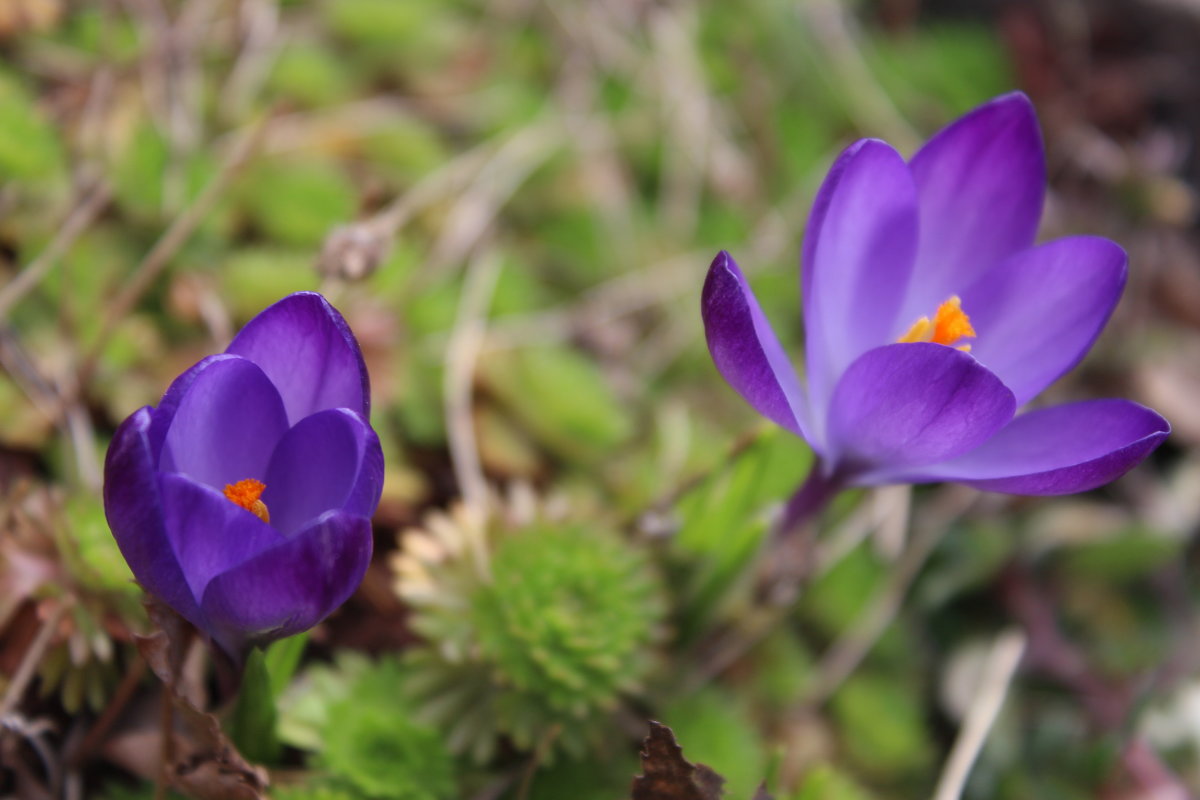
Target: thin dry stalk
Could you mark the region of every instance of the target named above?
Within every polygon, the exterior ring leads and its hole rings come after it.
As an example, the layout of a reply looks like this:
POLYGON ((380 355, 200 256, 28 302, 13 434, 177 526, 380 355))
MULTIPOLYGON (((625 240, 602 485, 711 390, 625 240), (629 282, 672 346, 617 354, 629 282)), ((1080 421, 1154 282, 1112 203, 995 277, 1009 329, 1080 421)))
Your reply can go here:
POLYGON ((57 604, 52 612, 43 622, 36 636, 25 653, 0 702, 0 719, 8 717, 13 711, 35 673, 51 642, 61 620, 74 603, 72 597, 68 596, 57 604))
POLYGON ((76 240, 95 220, 111 200, 111 191, 107 185, 97 182, 79 194, 75 204, 49 245, 8 283, 0 291, 0 321, 5 320, 12 308, 43 280, 50 270, 69 249, 76 240))
POLYGON ((456 321, 447 349, 444 388, 444 401, 447 424, 447 436, 455 474, 463 498, 469 508, 485 514, 488 494, 477 445, 472 410, 472 391, 475 368, 485 334, 487 312, 501 268, 500 257, 491 248, 481 247, 468 266, 456 321))
POLYGON ((237 58, 227 78, 220 102, 222 116, 229 121, 239 119, 249 108, 269 74, 282 43, 280 31, 278 3, 274 0, 244 0, 240 5, 241 24, 245 31, 237 58))
POLYGON ((1014 629, 1002 633, 994 644, 987 660, 981 682, 974 695, 974 699, 965 716, 962 727, 940 777, 932 800, 959 800, 972 767, 982 748, 1001 708, 1011 682, 1025 650, 1026 638, 1020 630, 1014 629))
POLYGON ((118 326, 194 232, 258 148, 268 127, 269 118, 264 116, 248 129, 229 151, 220 169, 191 204, 173 222, 135 269, 129 280, 108 306, 100 331, 81 367, 79 383, 85 386, 95 369, 100 355, 118 326))
POLYGON ((911 152, 920 142, 920 138, 900 113, 872 72, 864 57, 861 36, 850 10, 846 5, 835 0, 818 0, 814 2, 796 4, 797 12, 803 17, 807 28, 813 32, 812 41, 819 47, 844 93, 848 110, 860 130, 875 131, 902 150, 911 152))
POLYGON ((475 248, 505 204, 528 178, 557 152, 564 139, 564 132, 557 119, 530 124, 508 139, 482 167, 471 184, 462 194, 447 215, 442 233, 434 245, 425 269, 420 274, 425 281, 445 266, 458 263, 475 248))
POLYGON ((823 704, 855 670, 899 612, 909 589, 930 555, 950 526, 976 500, 976 493, 963 487, 949 486, 942 490, 941 501, 916 528, 902 556, 896 563, 887 583, 851 627, 830 648, 818 664, 815 677, 800 704, 811 708, 823 704))

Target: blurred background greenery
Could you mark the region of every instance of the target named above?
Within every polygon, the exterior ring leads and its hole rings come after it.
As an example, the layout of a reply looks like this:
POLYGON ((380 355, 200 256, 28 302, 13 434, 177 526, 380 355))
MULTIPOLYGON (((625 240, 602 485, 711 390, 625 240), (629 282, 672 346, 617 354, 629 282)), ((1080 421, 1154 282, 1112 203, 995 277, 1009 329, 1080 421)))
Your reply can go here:
POLYGON ((389 462, 374 563, 359 593, 306 641, 267 655, 283 748, 263 751, 278 798, 626 798, 648 718, 672 726, 687 756, 725 775, 729 797, 749 797, 764 778, 775 797, 814 800, 929 797, 1005 631, 1023 631, 1024 659, 965 788, 965 798, 1174 798, 1200 791, 1200 659, 1195 547, 1200 501, 1200 254, 1195 241, 1200 13, 1193 3, 1140 0, 1017 1, 641 0, 3 0, 0 4, 0 571, 0 791, 23 797, 148 797, 159 766, 157 691, 131 641, 149 625, 104 521, 99 492, 103 451, 116 425, 200 356, 223 348, 239 324, 289 291, 321 289, 350 320, 372 371, 373 417, 389 462), (800 353, 796 263, 809 202, 836 153, 859 136, 884 138, 906 152, 960 112, 1016 86, 1032 95, 1045 129, 1051 180, 1043 237, 1086 231, 1114 238, 1131 252, 1131 282, 1116 317, 1089 358, 1044 399, 1127 396, 1159 408, 1177 432, 1149 463, 1111 487, 1079 497, 1032 501, 941 487, 852 493, 829 513, 796 604, 766 613, 754 592, 755 557, 772 515, 802 477, 811 457, 801 441, 767 428, 718 377, 705 350, 697 303, 707 262, 724 247, 744 266, 776 327, 800 353))

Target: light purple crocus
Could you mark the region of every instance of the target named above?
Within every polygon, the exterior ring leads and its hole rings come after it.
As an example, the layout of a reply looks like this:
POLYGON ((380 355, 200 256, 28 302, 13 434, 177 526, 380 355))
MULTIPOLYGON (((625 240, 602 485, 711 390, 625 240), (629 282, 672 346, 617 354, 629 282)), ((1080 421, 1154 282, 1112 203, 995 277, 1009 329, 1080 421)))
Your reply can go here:
POLYGON ((1097 487, 1127 472, 1165 439, 1171 427, 1158 413, 1127 400, 1094 400, 1020 411, 1046 387, 1081 361, 1113 311, 1126 281, 1127 256, 1116 243, 1094 236, 1075 236, 1034 245, 1045 188, 1045 160, 1036 115, 1028 97, 1016 92, 990 101, 941 130, 908 161, 884 141, 866 139, 851 145, 835 162, 815 199, 803 245, 801 285, 806 346, 804 380, 798 376, 733 258, 723 251, 712 263, 703 289, 702 314, 712 358, 725 379, 760 413, 806 440, 818 455, 819 496, 843 486, 955 481, 986 490, 1035 495, 1074 493, 1097 487))
POLYGON ((139 583, 239 659, 249 647, 309 629, 341 605, 361 582, 372 552, 371 522, 382 489, 383 461, 379 440, 369 424, 369 380, 359 347, 341 315, 319 293, 293 293, 260 313, 241 330, 223 354, 206 357, 174 380, 157 407, 137 410, 117 430, 106 458, 104 496, 107 519, 117 542, 139 583))

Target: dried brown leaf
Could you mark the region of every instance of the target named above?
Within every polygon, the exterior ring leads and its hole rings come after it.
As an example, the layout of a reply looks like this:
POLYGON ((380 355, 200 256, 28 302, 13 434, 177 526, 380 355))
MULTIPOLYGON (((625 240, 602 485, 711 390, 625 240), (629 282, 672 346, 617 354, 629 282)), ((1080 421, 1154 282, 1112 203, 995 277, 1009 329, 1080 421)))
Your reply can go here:
POLYGON ((267 774, 265 769, 248 763, 223 733, 215 716, 199 711, 184 699, 176 697, 175 702, 185 727, 192 735, 191 745, 197 748, 191 755, 176 762, 171 771, 172 782, 180 791, 197 800, 266 800, 267 774))
POLYGON ((751 800, 774 800, 773 796, 767 791, 765 780, 764 782, 760 784, 751 800))
POLYGON ((644 741, 641 754, 643 773, 632 781, 632 800, 718 800, 722 795, 723 778, 707 766, 687 761, 670 728, 655 721, 649 721, 650 732, 644 741))
POLYGON ((175 738, 171 752, 176 754, 167 772, 173 787, 196 800, 266 800, 267 774, 265 770, 246 761, 223 732, 216 717, 199 709, 190 701, 180 685, 179 676, 195 630, 173 611, 157 600, 148 599, 146 605, 149 616, 158 629, 153 635, 136 637, 138 648, 148 664, 165 686, 178 723, 172 732, 175 738))

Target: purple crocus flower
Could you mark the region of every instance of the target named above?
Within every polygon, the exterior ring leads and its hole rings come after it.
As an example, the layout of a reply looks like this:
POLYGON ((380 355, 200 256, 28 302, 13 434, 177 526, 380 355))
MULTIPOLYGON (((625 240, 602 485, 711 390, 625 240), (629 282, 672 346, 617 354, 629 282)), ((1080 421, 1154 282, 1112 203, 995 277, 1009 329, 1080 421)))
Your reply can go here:
POLYGON ((206 357, 175 379, 156 408, 142 407, 118 428, 106 458, 104 497, 107 518, 120 549, 141 585, 207 634, 237 659, 247 648, 309 629, 343 603, 360 583, 373 551, 370 519, 382 494, 383 460, 379 440, 369 424, 369 378, 357 343, 341 315, 321 295, 306 292, 290 295, 260 313, 241 330, 223 354, 206 357))
POLYGON ((1034 108, 1023 94, 1013 92, 984 104, 943 129, 907 162, 887 143, 867 138, 850 146, 833 165, 814 202, 803 246, 801 283, 806 339, 805 382, 797 375, 733 258, 723 251, 712 262, 703 291, 702 314, 712 358, 725 379, 760 413, 806 440, 818 455, 819 496, 841 486, 956 481, 987 490, 1036 495, 1073 493, 1097 487, 1124 474, 1168 436, 1169 424, 1154 411, 1126 400, 1094 400, 1017 412, 1083 358, 1113 310, 1126 281, 1127 255, 1113 241, 1093 236, 1073 236, 1034 246, 1046 186, 1044 153, 1034 108))

